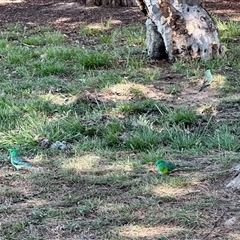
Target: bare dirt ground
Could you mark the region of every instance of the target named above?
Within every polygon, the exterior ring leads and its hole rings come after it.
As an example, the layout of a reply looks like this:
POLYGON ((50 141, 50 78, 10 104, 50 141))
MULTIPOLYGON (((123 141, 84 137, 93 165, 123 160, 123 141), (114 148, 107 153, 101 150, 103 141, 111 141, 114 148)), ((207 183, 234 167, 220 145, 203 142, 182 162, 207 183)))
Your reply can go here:
MULTIPOLYGON (((111 23, 124 26, 133 22, 140 22, 144 23, 145 18, 137 7, 123 7, 107 8, 94 6, 90 7, 81 6, 77 1, 71 0, 58 0, 46 1, 34 0, 30 1, 12 0, 0 0, 0 26, 1 28, 10 23, 22 23, 30 26, 46 24, 50 24, 68 34, 74 34, 80 23, 95 23, 100 22, 103 20, 111 18, 111 23)), ((209 0, 205 2, 205 8, 209 11, 214 13, 224 18, 232 19, 240 22, 240 0, 227 0, 223 1, 209 0)))
MULTIPOLYGON (((138 22, 144 24, 146 19, 146 17, 140 12, 138 7, 116 7, 112 8, 106 7, 99 7, 95 6, 87 7, 80 4, 78 0, 50 0, 46 1, 42 0, 28 0, 24 1, 20 0, 0 0, 0 29, 3 29, 6 25, 18 23, 23 24, 29 28, 39 25, 44 25, 48 24, 65 33, 69 40, 80 40, 78 33, 80 24, 97 24, 111 20, 111 24, 112 28, 121 26, 121 27, 138 22)), ((224 19, 230 19, 236 21, 240 21, 240 0, 226 0, 222 1, 212 0, 204 0, 203 2, 205 7, 210 13, 215 14, 224 19)), ((185 104, 194 105, 200 102, 205 104, 218 102, 218 94, 213 88, 210 92, 205 90, 201 95, 197 94, 200 86, 192 86, 190 90, 181 92, 177 99, 176 98, 170 99, 170 101, 185 104)), ((179 82, 180 79, 173 79, 165 83, 169 84, 172 82, 179 82)), ((155 90, 159 87, 154 86, 155 90)), ((162 66, 162 62, 158 64, 162 66)), ((83 43, 86 45, 89 43, 83 43)))
MULTIPOLYGON (((111 24, 117 26, 125 26, 129 24, 139 22, 143 24, 146 19, 137 7, 107 8, 94 6, 90 7, 81 6, 79 3, 73 0, 51 0, 3 1, 0 0, 0 32, 6 25, 20 23, 30 28, 39 25, 44 25, 48 24, 62 31, 67 35, 69 39, 76 39, 80 24, 97 23, 111 19, 111 24)), ((197 105, 199 101, 202 103, 212 103, 219 100, 218 92, 215 90, 203 92, 201 95, 197 94, 200 86, 194 86, 189 90, 182 91, 179 95, 173 96, 170 100, 170 95, 165 97, 171 102, 182 104, 197 105)), ((240 0, 224 1, 210 0, 204 4, 207 10, 225 19, 232 19, 236 21, 240 21, 240 0)), ((219 226, 213 235, 211 234, 223 216, 225 210, 221 213, 214 209, 208 211, 212 215, 216 214, 216 223, 207 233, 203 233, 204 239, 226 239, 221 237, 224 230, 219 226)), ((168 85, 179 80, 176 76, 174 79, 162 79, 160 86, 158 81, 154 82, 145 91, 153 98, 158 96, 163 84, 168 85)), ((213 190, 213 194, 220 194, 225 202, 231 200, 238 210, 239 200, 235 195, 224 192, 217 184, 213 189, 202 189, 208 193, 213 190)), ((52 238, 49 236, 55 236, 57 231, 64 231, 56 221, 49 230, 43 229, 43 234, 48 235, 50 239, 70 239, 69 236, 52 238)), ((239 119, 239 107, 234 107, 238 109, 229 108, 227 112, 225 111, 219 113, 219 119, 227 121, 229 115, 237 113, 232 119, 239 119)), ((67 193, 72 191, 72 186, 60 181, 53 175, 52 178, 47 180, 50 182, 58 181, 58 185, 62 187, 62 192, 67 193)), ((106 195, 106 189, 98 190, 91 189, 86 183, 81 190, 88 193, 88 196, 99 195, 99 191, 106 195)), ((138 237, 138 239, 157 239, 153 231, 163 231, 160 229, 150 230, 147 228, 143 235, 138 237)), ((19 182, 1 182, 1 184, 12 185, 9 187, 15 187, 14 184, 18 185, 18 188, 26 188, 25 194, 30 196, 28 198, 34 197, 27 192, 27 187, 19 185, 19 182)), ((56 196, 53 191, 48 197, 49 202, 54 202, 56 196)), ((22 218, 22 209, 25 207, 23 202, 18 204, 19 214, 22 218)), ((45 186, 41 188, 35 189, 36 195, 41 193, 45 186)), ((118 201, 123 201, 126 194, 123 188, 122 193, 123 199, 118 199, 118 201)), ((122 234, 128 236, 132 235, 136 236, 135 232, 130 233, 129 232, 122 234)), ((101 97, 111 97, 111 92, 101 97)), ((82 239, 91 239, 86 237, 84 231, 82 239)), ((44 203, 39 196, 39 205, 44 203)), ((239 235, 235 235, 232 239, 238 239, 239 235)), ((196 202, 200 199, 196 195, 196 202)), ((181 84, 186 84, 183 80, 181 84)), ((7 219, 5 225, 8 225, 7 219)), ((229 232, 233 231, 229 228, 229 232)), ((210 172, 210 169, 205 170, 210 172)), ((199 161, 203 159, 196 159, 199 161)))

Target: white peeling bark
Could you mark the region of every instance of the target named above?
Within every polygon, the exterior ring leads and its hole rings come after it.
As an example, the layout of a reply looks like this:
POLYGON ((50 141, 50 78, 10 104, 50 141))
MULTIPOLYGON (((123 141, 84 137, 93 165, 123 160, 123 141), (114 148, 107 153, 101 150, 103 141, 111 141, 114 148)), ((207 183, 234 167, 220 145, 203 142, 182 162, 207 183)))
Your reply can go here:
POLYGON ((240 175, 239 175, 236 177, 232 180, 230 180, 232 181, 228 183, 226 187, 228 188, 232 188, 236 190, 240 190, 240 175))
POLYGON ((146 23, 147 29, 147 47, 150 58, 155 58, 159 55, 154 51, 162 50, 165 46, 165 50, 168 55, 169 60, 179 59, 183 59, 187 60, 192 59, 198 59, 209 60, 216 56, 220 56, 224 54, 221 47, 217 28, 213 20, 209 15, 206 10, 203 9, 200 4, 200 0, 143 0, 145 4, 148 15, 152 22, 151 24, 148 19, 146 23), (151 25, 156 24, 155 28, 151 25), (159 41, 159 44, 155 43, 159 41), (156 44, 156 47, 152 44, 156 44), (161 45, 161 47, 157 46, 161 45))
POLYGON ((238 173, 236 175, 235 173, 235 178, 230 181, 226 186, 227 188, 231 188, 235 190, 240 190, 240 164, 238 164, 231 170, 238 173))

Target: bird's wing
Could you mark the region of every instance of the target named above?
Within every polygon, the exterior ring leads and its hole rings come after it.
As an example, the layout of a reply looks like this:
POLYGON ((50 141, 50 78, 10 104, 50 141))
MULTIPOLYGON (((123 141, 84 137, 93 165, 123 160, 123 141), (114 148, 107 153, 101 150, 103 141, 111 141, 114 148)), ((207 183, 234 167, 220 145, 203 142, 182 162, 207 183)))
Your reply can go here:
POLYGON ((169 162, 167 162, 166 165, 167 168, 172 170, 176 168, 176 167, 173 163, 169 162))
POLYGON ((204 79, 205 79, 206 84, 210 84, 212 82, 213 78, 211 73, 205 73, 204 79))
POLYGON ((26 166, 30 167, 33 165, 31 164, 25 160, 21 157, 20 156, 16 156, 12 158, 12 163, 17 166, 26 166))

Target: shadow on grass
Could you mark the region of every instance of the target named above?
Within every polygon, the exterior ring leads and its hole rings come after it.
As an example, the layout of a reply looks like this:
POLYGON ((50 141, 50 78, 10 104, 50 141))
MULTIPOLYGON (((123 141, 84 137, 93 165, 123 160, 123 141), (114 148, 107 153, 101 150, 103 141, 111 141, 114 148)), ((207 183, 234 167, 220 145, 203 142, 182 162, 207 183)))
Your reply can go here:
MULTIPOLYGON (((132 166, 135 161, 126 163, 125 158, 107 163, 105 157, 90 152, 90 155, 69 157, 61 155, 52 156, 47 159, 42 169, 34 172, 10 172, 1 178, 6 185, 1 193, 3 202, 1 212, 7 216, 6 221, 2 222, 1 232, 7 239, 31 237, 35 239, 43 239, 47 236, 69 239, 69 237, 90 237, 94 239, 133 239, 158 238, 162 239, 199 238, 203 237, 216 228, 217 232, 221 231, 222 236, 229 237, 228 233, 218 228, 222 225, 215 226, 216 215, 220 216, 228 205, 228 199, 223 199, 216 193, 212 193, 212 184, 220 179, 210 180, 205 179, 196 172, 183 172, 171 175, 161 175, 155 171, 149 171, 149 164, 135 170, 132 166)), ((227 211, 226 215, 230 214, 231 210, 227 211)))
MULTIPOLYGON (((35 95, 24 92, 29 99, 36 96, 36 101, 29 100, 19 104, 22 99, 15 99, 13 104, 4 112, 2 107, 0 115, 6 121, 2 123, 1 137, 2 151, 13 145, 29 151, 25 154, 31 157, 33 150, 38 154, 33 158, 39 162, 39 169, 32 171, 13 171, 7 162, 7 155, 4 151, 1 157, 0 181, 2 188, 0 192, 1 234, 6 239, 155 239, 206 239, 220 236, 227 239, 238 233, 238 229, 233 226, 230 232, 224 224, 231 216, 239 216, 238 197, 235 193, 225 189, 225 184, 231 177, 231 172, 221 172, 239 160, 239 106, 239 100, 227 100, 221 104, 217 101, 213 107, 206 108, 199 116, 194 110, 182 109, 179 105, 180 91, 175 91, 170 108, 168 99, 154 99, 139 88, 131 88, 122 100, 112 101, 101 98, 106 86, 103 81, 96 91, 94 87, 96 77, 92 79, 93 92, 76 94, 77 84, 64 93, 53 88, 53 99, 47 101, 39 89, 35 89, 35 95), (169 175, 159 175, 154 165, 155 160, 164 157, 176 163, 182 163, 195 169, 190 171, 185 170, 169 175), (50 149, 41 149, 34 137, 47 137, 51 141, 66 141, 72 144, 72 149, 66 152, 50 149)), ((221 60, 203 64, 201 68, 210 66, 219 71, 225 63, 221 60)), ((179 65, 184 69, 195 69, 199 63, 195 65, 179 65)), ((122 80, 113 74, 108 78, 115 77, 114 84, 122 80)), ((238 83, 238 79, 233 78, 232 87, 238 83)), ((14 97, 18 92, 15 87, 11 93, 14 97)), ((191 84, 183 83, 184 87, 191 88, 191 84)), ((153 79, 160 85, 166 83, 153 79)), ((2 95, 3 102, 7 95, 2 95)), ((115 96, 120 94, 115 90, 115 96)), ((233 62, 235 67, 239 63, 233 62)), ((205 90, 211 91, 215 87, 205 90)), ((129 82, 136 80, 130 78, 129 82)))

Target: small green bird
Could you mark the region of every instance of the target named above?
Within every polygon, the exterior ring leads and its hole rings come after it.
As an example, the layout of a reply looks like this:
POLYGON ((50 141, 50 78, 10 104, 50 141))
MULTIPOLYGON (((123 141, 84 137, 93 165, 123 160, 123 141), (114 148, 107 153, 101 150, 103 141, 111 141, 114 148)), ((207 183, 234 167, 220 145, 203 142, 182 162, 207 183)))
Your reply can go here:
POLYGON ((213 77, 210 70, 209 69, 205 71, 204 80, 204 81, 199 91, 200 92, 205 88, 210 85, 213 80, 213 77))
POLYGON ((164 174, 168 174, 177 169, 177 166, 170 162, 162 160, 158 160, 156 161, 156 165, 158 169, 158 170, 164 174))
POLYGON ((17 170, 21 168, 29 168, 34 167, 33 165, 22 158, 17 151, 18 150, 13 149, 9 149, 11 160, 12 165, 15 167, 16 167, 17 170))

